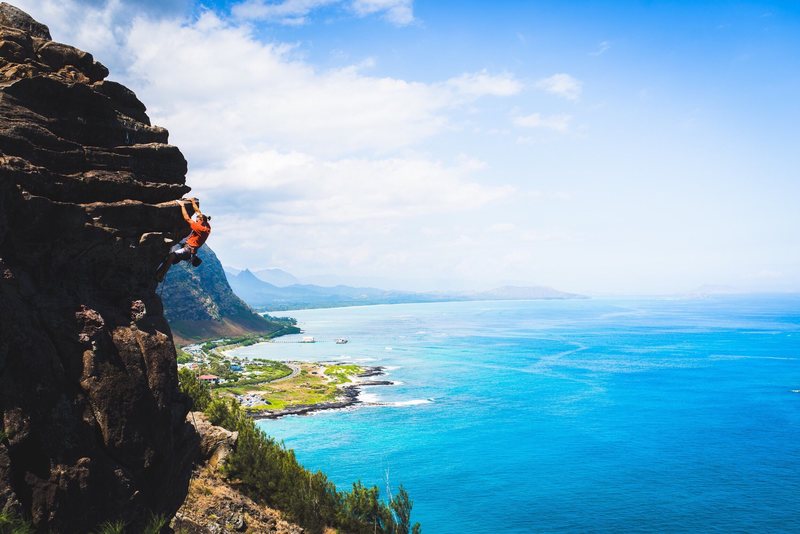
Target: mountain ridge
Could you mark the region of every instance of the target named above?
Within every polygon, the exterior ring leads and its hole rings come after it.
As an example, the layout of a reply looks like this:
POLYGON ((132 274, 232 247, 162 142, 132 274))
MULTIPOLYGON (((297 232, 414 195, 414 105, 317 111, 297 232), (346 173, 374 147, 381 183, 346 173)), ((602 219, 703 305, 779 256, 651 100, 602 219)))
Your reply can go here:
POLYGON ((169 322, 176 342, 180 344, 186 344, 196 341, 224 337, 239 337, 252 334, 272 335, 285 329, 285 325, 270 321, 255 312, 241 299, 231 289, 222 265, 213 250, 206 244, 198 250, 198 256, 202 261, 201 265, 195 268, 186 262, 182 262, 172 267, 165 279, 161 288, 161 296, 165 310, 165 316, 169 322))
POLYGON ((298 284, 282 287, 265 282, 248 269, 243 269, 235 275, 225 273, 232 289, 246 302, 255 309, 275 311, 308 308, 318 308, 378 304, 436 302, 449 301, 498 300, 565 299, 579 299, 587 297, 542 286, 505 286, 485 291, 439 292, 420 292, 385 290, 376 288, 340 285, 332 286, 319 286, 312 284, 298 284))

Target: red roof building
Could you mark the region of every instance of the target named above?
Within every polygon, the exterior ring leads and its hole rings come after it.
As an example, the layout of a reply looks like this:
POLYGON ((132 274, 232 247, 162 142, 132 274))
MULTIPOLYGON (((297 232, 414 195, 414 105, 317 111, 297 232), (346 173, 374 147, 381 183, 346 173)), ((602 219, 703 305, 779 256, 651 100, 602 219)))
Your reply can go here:
POLYGON ((209 382, 213 382, 218 385, 220 378, 214 375, 206 374, 198 376, 199 380, 209 382))

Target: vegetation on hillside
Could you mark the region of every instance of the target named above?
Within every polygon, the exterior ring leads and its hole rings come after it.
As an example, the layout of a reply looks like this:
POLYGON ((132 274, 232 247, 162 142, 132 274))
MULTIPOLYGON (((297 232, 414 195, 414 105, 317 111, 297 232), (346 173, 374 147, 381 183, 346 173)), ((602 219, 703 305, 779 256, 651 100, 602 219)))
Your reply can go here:
POLYGON ((295 325, 283 319, 258 315, 231 290, 219 260, 211 249, 206 245, 198 249, 198 256, 202 261, 201 265, 195 268, 184 262, 175 265, 169 272, 159 290, 164 306, 164 312, 176 339, 185 342, 218 337, 240 336, 247 334, 257 334, 273 336, 299 332, 295 325))
POLYGON ((379 490, 375 486, 368 488, 356 481, 351 491, 339 491, 320 470, 313 473, 299 464, 293 452, 262 432, 235 399, 213 397, 209 389, 189 371, 183 371, 179 374, 181 390, 192 398, 197 409, 202 409, 214 424, 239 433, 236 449, 226 460, 224 471, 228 478, 235 481, 249 496, 285 512, 291 519, 311 532, 320 534, 328 527, 355 534, 419 534, 421 529, 418 523, 412 525, 410 519, 412 502, 402 486, 387 502, 380 499, 379 490))

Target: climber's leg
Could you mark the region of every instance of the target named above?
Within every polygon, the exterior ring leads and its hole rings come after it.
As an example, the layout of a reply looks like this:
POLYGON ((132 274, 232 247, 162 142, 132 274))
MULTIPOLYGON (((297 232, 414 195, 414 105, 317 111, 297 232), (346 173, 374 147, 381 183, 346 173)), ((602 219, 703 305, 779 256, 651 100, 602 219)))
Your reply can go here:
POLYGON ((176 262, 175 257, 175 253, 172 252, 163 260, 156 273, 156 278, 158 282, 164 281, 163 280, 172 264, 176 262))

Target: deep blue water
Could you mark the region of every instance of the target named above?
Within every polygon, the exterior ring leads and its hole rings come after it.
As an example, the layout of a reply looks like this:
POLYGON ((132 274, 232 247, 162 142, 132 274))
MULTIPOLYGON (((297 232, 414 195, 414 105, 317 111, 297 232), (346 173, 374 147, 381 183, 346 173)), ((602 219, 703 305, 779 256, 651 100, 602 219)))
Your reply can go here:
POLYGON ((800 532, 800 392, 800 340, 800 297, 727 297, 690 300, 608 300, 452 303, 380 306, 291 312, 308 335, 327 341, 344 335, 351 343, 269 344, 241 349, 252 355, 278 359, 340 359, 389 366, 391 378, 402 385, 366 389, 367 398, 396 404, 259 422, 264 430, 287 443, 306 467, 324 470, 341 489, 357 479, 380 487, 404 485, 414 501, 414 517, 427 533, 580 532, 591 531, 800 532))

